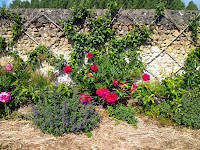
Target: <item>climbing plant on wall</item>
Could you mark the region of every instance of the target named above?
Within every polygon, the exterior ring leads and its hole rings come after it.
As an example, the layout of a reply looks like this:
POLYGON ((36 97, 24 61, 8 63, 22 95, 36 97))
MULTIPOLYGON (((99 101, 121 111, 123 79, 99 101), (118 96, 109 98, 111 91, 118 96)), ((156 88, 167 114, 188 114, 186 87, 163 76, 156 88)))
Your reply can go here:
POLYGON ((7 8, 1 7, 0 8, 0 18, 9 19, 11 23, 10 22, 11 26, 11 31, 12 33, 11 40, 9 44, 10 45, 12 45, 14 42, 15 41, 18 39, 23 30, 24 24, 23 26, 22 18, 20 13, 10 12, 12 11, 5 9, 7 8))
POLYGON ((80 82, 80 88, 82 91, 85 90, 89 93, 94 95, 97 88, 103 88, 113 89, 112 80, 117 79, 120 81, 125 81, 138 76, 144 68, 144 66, 139 58, 138 48, 142 42, 148 38, 150 33, 148 28, 143 25, 139 26, 135 24, 133 25, 131 30, 127 34, 119 35, 117 33, 114 29, 115 28, 112 24, 111 14, 115 11, 111 8, 102 16, 96 16, 83 7, 73 9, 72 18, 64 21, 64 29, 68 38, 73 42, 73 46, 74 48, 71 54, 71 66, 73 69, 72 75, 79 84, 80 82), (92 74, 93 78, 88 77, 88 72, 92 74), (88 58, 88 62, 85 62, 85 58, 89 57, 88 58), (92 52, 92 57, 87 55, 92 52), (79 20, 77 23, 77 18, 79 20))

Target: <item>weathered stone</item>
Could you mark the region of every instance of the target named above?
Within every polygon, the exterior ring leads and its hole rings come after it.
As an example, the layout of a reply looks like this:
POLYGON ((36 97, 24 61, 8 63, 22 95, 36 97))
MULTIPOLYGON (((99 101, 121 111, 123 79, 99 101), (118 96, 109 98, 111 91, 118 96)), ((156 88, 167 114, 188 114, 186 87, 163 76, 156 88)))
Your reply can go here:
MULTIPOLYGON (((153 30, 153 34, 151 35, 154 40, 149 41, 140 47, 140 49, 144 53, 140 54, 141 58, 144 63, 150 62, 154 57, 157 57, 153 62, 148 65, 146 69, 150 71, 158 77, 169 75, 173 72, 178 69, 177 64, 164 52, 160 54, 161 50, 167 46, 175 37, 179 35, 179 31, 175 28, 173 24, 169 24, 169 21, 167 22, 162 18, 159 24, 155 25, 155 28, 150 28, 153 30), (161 45, 161 48, 158 47, 161 45)), ((36 19, 36 24, 30 24, 27 29, 27 33, 30 35, 41 44, 43 44, 46 46, 50 46, 55 41, 55 45, 52 45, 51 49, 56 56, 63 54, 65 59, 69 60, 72 49, 72 45, 68 43, 68 39, 66 37, 54 24, 43 18, 44 19, 37 21, 36 19)), ((166 53, 169 53, 180 65, 184 65, 184 59, 187 55, 190 49, 194 49, 193 43, 187 40, 187 39, 182 33, 179 38, 178 38, 166 49, 166 53)), ((123 15, 119 18, 116 19, 117 23, 113 27, 116 33, 123 35, 127 33, 133 25, 131 20, 126 18, 127 10, 122 10, 123 15)), ((24 35, 22 39, 21 37, 16 43, 20 55, 23 59, 27 59, 25 54, 32 49, 34 49, 37 45, 33 40, 24 35)), ((137 10, 137 13, 129 10, 129 12, 139 24, 144 22, 147 24, 152 22, 153 18, 148 17, 154 14, 153 13, 152 10, 137 10), (145 11, 141 16, 140 12, 145 11)), ((70 15, 70 11, 61 9, 57 10, 45 9, 37 9, 41 10, 55 22, 58 23, 58 18, 69 18, 71 14, 70 15)), ((178 26, 183 29, 188 22, 188 17, 184 18, 185 14, 182 16, 176 14, 177 11, 167 10, 172 17, 175 21, 178 26)), ((11 36, 10 29, 6 29, 0 27, 0 36, 8 37, 7 38, 8 41, 11 36)), ((22 16, 25 20, 25 24, 31 20, 34 16, 32 13, 28 14, 29 8, 27 12, 23 11, 22 16)), ((104 12, 104 10, 96 10, 97 14, 102 15, 104 12)), ((82 30, 86 35, 88 31, 88 28, 86 26, 82 30)), ((189 30, 184 33, 190 37, 191 33, 189 30)), ((63 76, 58 80, 64 80, 69 78, 63 76)), ((119 40, 123 38, 119 36, 119 40)), ((200 43, 200 39, 198 39, 199 44, 200 43)), ((21 10, 26 10, 25 8, 21 10)))
POLYGON ((173 36, 177 37, 179 34, 178 30, 175 30, 173 34, 173 36))

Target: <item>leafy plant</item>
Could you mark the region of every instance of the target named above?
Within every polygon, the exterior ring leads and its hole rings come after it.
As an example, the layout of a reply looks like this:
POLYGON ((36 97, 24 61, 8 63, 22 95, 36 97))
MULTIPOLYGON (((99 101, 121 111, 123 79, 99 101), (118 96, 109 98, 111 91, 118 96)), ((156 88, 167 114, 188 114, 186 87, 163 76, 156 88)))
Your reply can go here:
POLYGON ((189 17, 190 24, 189 25, 189 29, 191 32, 191 37, 196 45, 197 43, 198 35, 199 27, 198 29, 199 21, 199 16, 196 15, 192 17, 189 17))
POLYGON ((177 76, 173 78, 166 78, 160 82, 158 82, 154 81, 153 83, 145 82, 140 83, 142 84, 138 84, 138 87, 136 91, 133 95, 133 98, 137 99, 137 108, 138 106, 142 106, 142 110, 138 111, 148 115, 152 114, 156 116, 160 115, 164 118, 171 118, 177 112, 181 110, 182 106, 182 100, 181 98, 185 90, 181 88, 182 81, 180 76, 177 76))
POLYGON ((166 7, 166 2, 168 1, 163 1, 165 2, 161 1, 157 4, 154 16, 154 18, 156 18, 160 17, 163 13, 166 7))
POLYGON ((199 77, 200 75, 200 68, 199 70, 200 62, 200 49, 198 46, 197 48, 191 51, 188 55, 186 59, 184 68, 183 77, 183 85, 182 83, 183 88, 188 89, 192 89, 198 87, 200 83, 199 77))
POLYGON ((73 24, 82 24, 80 23, 86 19, 86 18, 90 13, 89 9, 88 11, 87 8, 83 6, 78 6, 80 7, 77 7, 73 10, 72 15, 73 24))
POLYGON ((23 25, 22 18, 20 13, 15 13, 8 10, 5 9, 7 8, 1 7, 0 8, 0 16, 3 18, 10 19, 11 23, 11 30, 12 34, 11 41, 9 44, 10 47, 14 42, 20 35, 22 32, 24 27, 23 25))
POLYGON ((175 121, 181 124, 183 124, 187 126, 194 127, 192 128, 199 129, 200 127, 200 93, 198 88, 196 88, 196 89, 185 92, 182 98, 182 107, 181 111, 177 112, 175 115, 175 121))
POLYGON ((137 119, 135 117, 135 112, 134 108, 130 106, 128 107, 126 107, 122 105, 118 105, 114 107, 112 106, 108 106, 107 109, 108 112, 110 117, 113 117, 123 121, 127 121, 130 124, 136 125, 137 119))

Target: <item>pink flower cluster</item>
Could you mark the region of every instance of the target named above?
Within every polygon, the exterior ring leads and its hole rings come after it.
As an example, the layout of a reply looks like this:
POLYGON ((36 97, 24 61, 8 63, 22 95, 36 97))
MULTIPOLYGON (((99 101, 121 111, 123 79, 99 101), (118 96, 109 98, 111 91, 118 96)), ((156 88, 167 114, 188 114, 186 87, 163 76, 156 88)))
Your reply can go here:
POLYGON ((115 92, 110 93, 110 91, 108 89, 104 88, 101 88, 97 89, 96 93, 99 97, 100 96, 101 99, 106 99, 106 102, 108 102, 108 104, 114 103, 117 99, 118 98, 117 94, 113 93, 115 92))
POLYGON ((11 64, 7 64, 5 67, 6 71, 8 72, 12 72, 13 70, 12 71, 13 67, 11 64))
POLYGON ((0 95, 0 101, 4 103, 9 102, 10 102, 11 98, 11 94, 8 92, 1 92, 0 95))
POLYGON ((86 102, 88 101, 89 103, 92 99, 92 97, 88 94, 86 94, 82 93, 80 99, 81 101, 85 103, 86 102))
POLYGON ((106 97, 110 92, 108 89, 104 88, 100 88, 96 90, 96 94, 99 96, 100 96, 101 99, 106 99, 106 97))

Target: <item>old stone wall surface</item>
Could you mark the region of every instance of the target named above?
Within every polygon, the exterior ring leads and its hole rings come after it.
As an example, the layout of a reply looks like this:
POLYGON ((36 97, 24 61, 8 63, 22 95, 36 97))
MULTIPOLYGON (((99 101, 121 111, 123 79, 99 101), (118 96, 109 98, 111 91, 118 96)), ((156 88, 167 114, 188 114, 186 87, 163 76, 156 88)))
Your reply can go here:
MULTIPOLYGON (((136 22, 138 24, 143 24, 150 25, 151 23, 155 23, 155 26, 153 28, 153 33, 147 42, 141 45, 140 50, 141 54, 140 55, 142 60, 146 65, 145 73, 146 72, 150 73, 152 77, 160 79, 173 74, 179 72, 184 64, 185 57, 186 57, 190 49, 194 49, 195 48, 193 40, 191 38, 191 32, 188 28, 189 23, 188 19, 191 14, 195 14, 199 15, 200 11, 174 10, 165 10, 163 15, 158 18, 153 18, 155 10, 151 9, 150 10, 140 9, 132 9, 124 10, 120 9, 117 14, 115 18, 113 19, 114 27, 116 27, 116 32, 120 35, 126 34, 136 22)), ((18 50, 21 57, 25 60, 27 60, 27 53, 34 48, 39 45, 44 45, 56 55, 63 54, 65 59, 70 60, 70 53, 73 49, 71 44, 68 40, 63 29, 63 27, 60 21, 67 18, 71 18, 71 10, 65 9, 11 9, 12 11, 17 12, 21 12, 22 19, 24 24, 25 30, 17 41, 16 40, 13 48, 18 50)), ((11 36, 10 19, 0 18, 0 36, 4 37, 9 41, 11 36)), ((100 9, 91 10, 94 14, 99 15, 103 15, 106 10, 100 9)), ((5 65, 4 59, 7 58, 11 61, 11 58, 7 56, 1 56, 0 61, 0 65, 5 65)), ((197 45, 195 46, 200 45, 200 39, 198 36, 197 45)))

